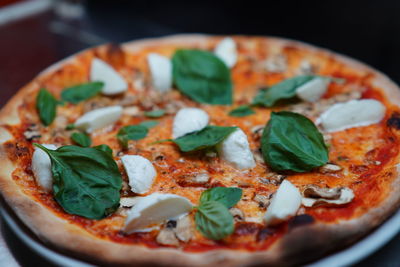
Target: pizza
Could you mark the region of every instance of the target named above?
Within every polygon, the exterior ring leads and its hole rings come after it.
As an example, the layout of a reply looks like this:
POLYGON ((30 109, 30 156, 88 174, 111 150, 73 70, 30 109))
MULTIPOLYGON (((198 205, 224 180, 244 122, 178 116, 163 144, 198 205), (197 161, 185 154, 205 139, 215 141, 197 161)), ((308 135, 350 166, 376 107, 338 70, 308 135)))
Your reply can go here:
POLYGON ((1 110, 1 154, 0 189, 6 201, 24 223, 41 239, 52 247, 98 264, 200 266, 296 265, 309 262, 351 245, 372 231, 398 209, 400 201, 399 182, 400 94, 398 86, 381 73, 361 63, 335 53, 299 42, 280 38, 237 36, 178 35, 169 37, 136 41, 120 45, 104 45, 83 51, 48 68, 17 93, 1 110))

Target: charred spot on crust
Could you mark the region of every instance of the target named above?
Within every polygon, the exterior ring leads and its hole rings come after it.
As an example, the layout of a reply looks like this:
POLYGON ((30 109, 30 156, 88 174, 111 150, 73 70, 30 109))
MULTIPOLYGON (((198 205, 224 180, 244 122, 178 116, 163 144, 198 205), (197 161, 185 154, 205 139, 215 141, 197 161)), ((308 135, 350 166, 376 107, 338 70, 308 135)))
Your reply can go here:
POLYGON ((398 112, 394 112, 391 116, 387 121, 387 126, 391 128, 395 128, 396 130, 400 130, 400 113, 398 112))
POLYGON ((263 241, 270 237, 271 236, 275 233, 274 229, 268 228, 262 228, 258 233, 256 237, 256 241, 259 242, 263 241))
POLYGON ((246 235, 250 235, 255 233, 258 232, 259 228, 259 226, 258 225, 254 223, 245 222, 243 223, 239 223, 235 226, 235 230, 234 234, 237 235, 241 236, 246 235))
POLYGON ((311 215, 306 214, 302 214, 294 217, 290 220, 288 225, 289 229, 292 229, 299 226, 302 226, 314 223, 315 220, 314 219, 311 215))

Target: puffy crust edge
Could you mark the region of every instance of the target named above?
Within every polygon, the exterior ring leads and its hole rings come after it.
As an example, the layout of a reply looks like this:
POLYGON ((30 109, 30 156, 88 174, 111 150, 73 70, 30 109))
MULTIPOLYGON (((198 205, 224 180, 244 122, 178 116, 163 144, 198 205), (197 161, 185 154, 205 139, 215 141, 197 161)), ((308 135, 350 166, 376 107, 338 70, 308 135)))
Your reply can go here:
MULTIPOLYGON (((30 198, 21 189, 12 179, 11 174, 16 167, 7 157, 3 145, 0 149, 0 164, 4 167, 0 168, 0 189, 9 206, 13 209, 19 218, 40 238, 52 246, 75 253, 79 256, 88 259, 95 258, 102 262, 126 265, 142 265, 206 266, 218 264, 220 266, 293 265, 316 259, 328 253, 353 243, 368 233, 390 216, 400 206, 400 176, 396 169, 392 190, 380 207, 374 208, 359 218, 334 224, 315 224, 294 228, 281 239, 277 241, 266 251, 253 252, 233 251, 224 249, 201 253, 189 253, 174 249, 165 248, 153 249, 138 245, 128 245, 111 242, 92 235, 80 227, 60 218, 53 212, 30 198)), ((265 39, 278 46, 289 45, 327 54, 341 61, 358 70, 374 73, 374 82, 381 87, 386 95, 391 99, 393 104, 400 101, 400 90, 391 80, 381 73, 364 64, 341 55, 300 42, 285 39, 269 37, 255 37, 265 39)), ((75 55, 50 67, 17 93, 0 112, 0 119, 3 123, 15 124, 19 122, 17 108, 27 93, 38 89, 39 85, 36 81, 55 72, 69 62, 74 61, 75 55)), ((180 35, 135 41, 124 44, 122 47, 128 51, 134 51, 150 45, 158 45, 169 44, 205 46, 211 36, 194 34, 195 35, 180 35)), ((0 127, 0 142, 3 143, 12 137, 5 129, 0 127)))

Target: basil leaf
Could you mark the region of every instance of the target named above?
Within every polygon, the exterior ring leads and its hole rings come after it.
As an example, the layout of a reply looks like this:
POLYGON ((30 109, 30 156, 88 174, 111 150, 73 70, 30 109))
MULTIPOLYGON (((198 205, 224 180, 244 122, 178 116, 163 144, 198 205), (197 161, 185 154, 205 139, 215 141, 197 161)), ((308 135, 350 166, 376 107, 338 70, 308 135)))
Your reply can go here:
POLYGON ((85 83, 71 87, 68 88, 62 91, 61 96, 62 100, 75 104, 95 96, 96 95, 101 91, 105 83, 101 82, 87 82, 89 83, 85 83))
POLYGON ((233 217, 230 213, 228 209, 221 203, 216 201, 208 201, 203 203, 199 206, 197 211, 195 215, 195 220, 197 229, 205 236, 210 239, 215 240, 220 240, 234 232, 234 224, 233 217))
POLYGON ((87 148, 76 146, 65 146, 61 147, 56 150, 50 150, 38 144, 33 144, 48 154, 51 160, 54 185, 53 186, 54 196, 56 200, 67 213, 73 214, 96 220, 101 219, 112 213, 119 207, 120 193, 122 186, 122 178, 116 163, 107 153, 94 148, 87 148))
POLYGON ((117 134, 117 138, 122 146, 125 150, 128 146, 128 141, 131 140, 138 140, 142 139, 147 136, 148 130, 148 128, 142 125, 129 125, 131 126, 126 126, 121 128, 117 134))
POLYGON ((305 75, 303 76, 299 76, 287 79, 273 86, 268 89, 264 89, 260 90, 253 100, 253 105, 258 105, 267 107, 271 107, 275 105, 277 101, 284 99, 288 99, 294 97, 296 93, 297 88, 310 81, 317 76, 311 75, 305 75))
POLYGON ((83 133, 78 133, 76 132, 71 135, 71 139, 77 144, 80 146, 84 147, 88 147, 90 146, 92 142, 90 138, 87 134, 83 133))
POLYGON ((165 110, 159 109, 160 110, 156 110, 143 113, 145 114, 145 116, 153 118, 157 118, 165 115, 165 110))
POLYGON ((273 112, 270 119, 265 128, 261 140, 261 148, 264 159, 274 171, 290 170, 298 172, 305 172, 317 167, 321 166, 327 163, 328 159, 328 150, 324 142, 322 135, 312 121, 302 115, 291 112, 284 111, 280 112, 273 112))
POLYGON ((255 112, 250 106, 246 105, 242 105, 234 109, 229 112, 229 115, 235 117, 244 117, 250 115, 255 114, 255 112))
POLYGON ((232 84, 229 69, 220 59, 210 52, 198 50, 177 50, 172 58, 173 70, 173 80, 177 87, 181 92, 195 101, 201 103, 227 105, 232 104, 232 84))
POLYGON ((234 206, 241 199, 242 193, 242 189, 233 187, 216 187, 205 190, 201 195, 200 200, 201 203, 209 201, 215 201, 219 202, 228 208, 230 208, 234 206))
POLYGON ((94 146, 93 148, 106 152, 108 155, 112 157, 113 155, 113 151, 109 146, 105 144, 100 144, 102 145, 94 146))
POLYGON ((199 131, 191 133, 173 140, 165 140, 167 141, 171 141, 177 144, 182 152, 186 152, 198 150, 212 147, 216 145, 222 141, 230 134, 238 128, 236 127, 230 127, 212 126, 208 126, 203 129, 199 131))
POLYGON ((46 126, 50 125, 54 120, 56 115, 56 110, 58 102, 50 92, 43 88, 39 90, 39 92, 36 99, 36 107, 39 114, 39 116, 43 124, 46 126))
POLYGON ((66 130, 72 130, 76 128, 75 124, 71 123, 66 126, 66 130))
POLYGON ((159 122, 154 120, 150 120, 148 121, 144 121, 139 124, 138 125, 146 127, 148 129, 149 129, 159 124, 159 122))

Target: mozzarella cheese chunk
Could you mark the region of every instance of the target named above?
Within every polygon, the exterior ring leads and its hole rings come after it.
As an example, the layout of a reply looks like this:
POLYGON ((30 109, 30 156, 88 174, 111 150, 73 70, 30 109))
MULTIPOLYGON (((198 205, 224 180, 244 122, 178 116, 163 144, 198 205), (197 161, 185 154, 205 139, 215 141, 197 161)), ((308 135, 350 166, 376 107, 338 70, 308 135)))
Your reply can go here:
POLYGON ((355 127, 366 126, 380 122, 383 118, 385 114, 386 109, 384 105, 377 100, 369 99, 364 99, 360 100, 353 100, 343 103, 339 103, 332 106, 322 114, 317 120, 317 124, 321 124, 324 129, 328 132, 332 132, 339 131, 355 127))
POLYGON ((296 95, 301 99, 308 102, 314 102, 320 99, 322 96, 327 90, 328 86, 330 82, 330 79, 318 77, 317 77, 302 85, 296 89, 296 95))
POLYGON ((123 165, 128 176, 129 180, 129 184, 133 192, 140 194, 146 193, 150 189, 155 178, 157 174, 155 169, 151 162, 147 159, 141 156, 135 155, 124 155, 121 159, 123 165))
POLYGON ((166 220, 189 212, 192 210, 192 204, 187 198, 173 194, 166 194, 154 193, 140 199, 128 212, 128 214, 123 231, 129 234, 130 233, 137 232, 161 223, 166 220))
POLYGON ((169 58, 155 53, 150 53, 147 58, 149 67, 151 73, 153 85, 158 91, 163 92, 169 91, 172 86, 172 64, 169 58))
POLYGON ((228 37, 223 39, 223 40, 219 42, 214 51, 215 55, 219 58, 230 68, 234 66, 236 64, 238 56, 237 49, 235 41, 231 38, 228 37))
POLYGON ((209 121, 209 117, 207 113, 203 110, 198 108, 184 108, 179 110, 174 119, 173 124, 173 138, 177 138, 193 132, 198 131, 206 127, 209 121))
MULTIPOLYGON (((32 170, 37 183, 43 190, 47 192, 51 192, 53 183, 52 177, 51 166, 51 162, 50 158, 45 151, 37 147, 36 146, 32 158, 32 170)), ((51 150, 55 150, 58 148, 52 144, 41 144, 45 147, 51 150)))
POLYGON ((299 191, 292 183, 285 179, 281 184, 276 192, 273 196, 264 218, 264 222, 268 225, 274 225, 279 223, 288 219, 296 214, 302 202, 302 197, 299 191))
POLYGON ((128 84, 124 79, 117 71, 104 61, 97 58, 94 58, 92 61, 90 73, 90 81, 100 81, 104 83, 104 86, 101 92, 106 95, 112 95, 119 94, 126 91, 128 88, 128 84))
POLYGON ((120 117, 122 113, 123 108, 120 106, 111 106, 108 107, 96 109, 86 113, 77 120, 76 119, 75 126, 77 128, 86 131, 88 134, 96 130, 112 124, 117 121, 120 117))
POLYGON ((239 128, 232 133, 223 141, 217 146, 218 152, 221 158, 235 166, 237 168, 241 169, 252 168, 256 166, 256 164, 252 153, 250 149, 249 143, 246 134, 239 128))

